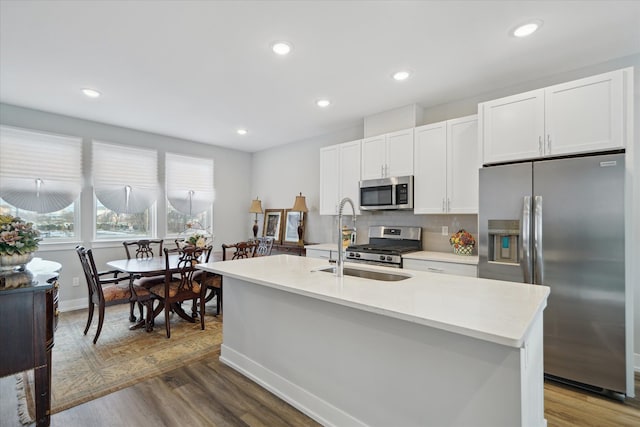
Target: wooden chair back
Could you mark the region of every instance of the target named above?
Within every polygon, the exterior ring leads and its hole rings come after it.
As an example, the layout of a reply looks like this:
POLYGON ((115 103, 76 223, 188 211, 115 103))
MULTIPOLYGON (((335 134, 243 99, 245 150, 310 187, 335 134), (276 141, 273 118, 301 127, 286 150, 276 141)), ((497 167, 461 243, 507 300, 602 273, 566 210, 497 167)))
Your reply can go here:
POLYGON ((232 244, 222 244, 223 256, 223 261, 255 257, 256 250, 259 244, 257 241, 247 241, 245 242, 239 242, 232 244), (229 254, 228 255, 227 250, 233 250, 233 253, 229 254))
POLYGON ((126 251, 127 259, 131 259, 133 255, 137 259, 148 258, 156 256, 162 256, 163 244, 163 239, 157 239, 153 240, 147 239, 141 239, 143 240, 131 241, 124 241, 123 245, 126 251))

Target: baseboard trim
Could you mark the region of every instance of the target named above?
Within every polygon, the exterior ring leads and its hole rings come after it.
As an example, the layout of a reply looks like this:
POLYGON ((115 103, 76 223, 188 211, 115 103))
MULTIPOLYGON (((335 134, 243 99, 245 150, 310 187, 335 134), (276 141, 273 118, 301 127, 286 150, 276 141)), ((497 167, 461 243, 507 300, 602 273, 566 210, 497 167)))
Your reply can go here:
POLYGON ((282 399, 324 426, 345 426, 343 425, 366 427, 366 424, 295 384, 242 354, 222 344, 220 361, 249 378, 261 386, 282 399))
POLYGON ((638 353, 634 353, 634 371, 636 372, 640 372, 640 354, 638 353))

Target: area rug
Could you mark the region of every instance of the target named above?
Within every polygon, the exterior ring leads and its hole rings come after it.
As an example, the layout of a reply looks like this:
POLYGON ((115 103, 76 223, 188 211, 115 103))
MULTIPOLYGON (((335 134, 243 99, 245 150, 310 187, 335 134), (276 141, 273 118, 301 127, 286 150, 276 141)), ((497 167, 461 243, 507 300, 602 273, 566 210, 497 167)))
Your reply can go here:
MULTIPOLYGON (((54 340, 53 358, 51 414, 56 413, 127 387, 139 382, 207 357, 212 357, 222 342, 222 319, 209 314, 205 315, 205 330, 200 330, 200 322, 190 323, 172 313, 171 319, 171 338, 167 340, 163 314, 156 318, 154 330, 148 333, 142 329, 130 331, 129 310, 128 304, 106 307, 104 326, 96 345, 92 343, 97 326, 97 312, 86 337, 83 333, 87 317, 86 310, 61 314, 54 340)), ((32 379, 23 374, 23 381, 32 383, 32 379)))

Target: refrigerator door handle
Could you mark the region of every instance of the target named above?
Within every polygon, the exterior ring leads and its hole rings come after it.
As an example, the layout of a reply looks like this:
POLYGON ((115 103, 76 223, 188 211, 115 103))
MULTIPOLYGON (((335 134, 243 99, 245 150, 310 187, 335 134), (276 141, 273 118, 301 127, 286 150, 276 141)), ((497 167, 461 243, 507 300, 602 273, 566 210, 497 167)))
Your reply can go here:
POLYGON ((522 257, 520 262, 523 272, 524 283, 532 283, 531 262, 531 244, 530 240, 531 220, 531 197, 526 195, 523 199, 523 204, 520 225, 521 223, 520 236, 521 234, 520 245, 520 250, 522 257))
POLYGON ((534 196, 534 266, 535 284, 544 285, 544 273, 543 250, 543 234, 542 217, 543 201, 542 196, 534 196))

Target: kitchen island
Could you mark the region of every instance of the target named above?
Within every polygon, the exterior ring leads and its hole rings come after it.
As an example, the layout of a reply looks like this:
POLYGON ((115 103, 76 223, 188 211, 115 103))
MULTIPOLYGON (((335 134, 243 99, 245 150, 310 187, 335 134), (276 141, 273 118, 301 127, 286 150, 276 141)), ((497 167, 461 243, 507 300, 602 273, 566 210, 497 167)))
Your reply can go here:
POLYGON ((263 386, 324 425, 437 426, 544 426, 542 315, 549 291, 547 287, 439 274, 350 264, 345 266, 409 275, 406 280, 389 282, 346 276, 339 278, 318 269, 328 264, 323 260, 281 255, 206 264, 197 268, 224 275, 224 316, 221 360, 263 386))

